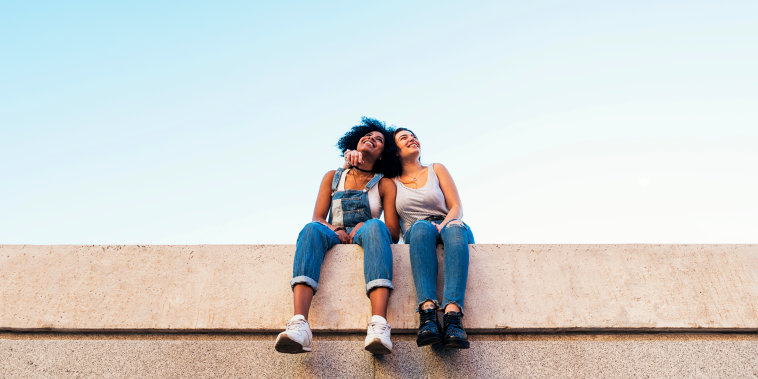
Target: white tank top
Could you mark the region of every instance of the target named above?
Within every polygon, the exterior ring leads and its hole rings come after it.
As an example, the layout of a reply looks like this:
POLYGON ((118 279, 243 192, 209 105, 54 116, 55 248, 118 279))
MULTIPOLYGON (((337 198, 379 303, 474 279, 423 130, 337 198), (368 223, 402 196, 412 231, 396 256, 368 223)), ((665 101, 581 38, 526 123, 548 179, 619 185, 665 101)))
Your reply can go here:
MULTIPOLYGON (((374 218, 379 218, 383 211, 381 199, 378 189, 379 185, 378 183, 368 190, 367 195, 370 209, 371 217, 374 218)), ((344 186, 347 175, 350 169, 345 169, 342 174, 339 181, 337 188, 338 191, 345 191, 344 186)))
POLYGON ((428 175, 427 180, 424 186, 418 189, 408 188, 396 178, 394 179, 397 187, 396 208, 401 221, 403 233, 409 229, 416 221, 425 219, 431 216, 437 216, 446 217, 449 211, 445 202, 444 196, 439 185, 439 181, 433 168, 434 164, 431 164, 428 168, 428 175))

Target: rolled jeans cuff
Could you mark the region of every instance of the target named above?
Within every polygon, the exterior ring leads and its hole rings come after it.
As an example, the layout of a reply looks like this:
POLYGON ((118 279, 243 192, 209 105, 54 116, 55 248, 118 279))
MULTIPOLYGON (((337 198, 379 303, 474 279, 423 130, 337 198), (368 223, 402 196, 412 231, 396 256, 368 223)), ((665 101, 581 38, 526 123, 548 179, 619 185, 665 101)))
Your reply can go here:
POLYGON ((392 281, 388 279, 376 279, 366 283, 366 292, 367 296, 373 289, 381 287, 389 288, 391 290, 395 289, 394 288, 392 284, 392 281))
POLYGON ((301 276, 294 277, 290 282, 291 288, 294 289, 295 284, 303 284, 307 285, 313 289, 314 293, 315 294, 318 288, 318 283, 310 277, 301 275, 301 276))

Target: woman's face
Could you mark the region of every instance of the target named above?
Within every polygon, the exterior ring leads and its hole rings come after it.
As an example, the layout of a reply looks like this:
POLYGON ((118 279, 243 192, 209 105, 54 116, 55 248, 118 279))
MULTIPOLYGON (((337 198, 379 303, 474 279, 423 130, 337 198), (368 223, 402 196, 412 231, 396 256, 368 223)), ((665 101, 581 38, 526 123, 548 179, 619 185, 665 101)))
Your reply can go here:
POLYGON ((384 140, 384 135, 380 132, 376 131, 372 131, 363 136, 359 141, 356 150, 361 151, 365 155, 369 155, 378 158, 381 154, 384 148, 385 141, 384 140))
POLYGON ((412 132, 406 130, 402 130, 395 135, 395 141, 399 149, 399 156, 402 158, 410 156, 417 155, 420 153, 420 143, 417 138, 412 132))

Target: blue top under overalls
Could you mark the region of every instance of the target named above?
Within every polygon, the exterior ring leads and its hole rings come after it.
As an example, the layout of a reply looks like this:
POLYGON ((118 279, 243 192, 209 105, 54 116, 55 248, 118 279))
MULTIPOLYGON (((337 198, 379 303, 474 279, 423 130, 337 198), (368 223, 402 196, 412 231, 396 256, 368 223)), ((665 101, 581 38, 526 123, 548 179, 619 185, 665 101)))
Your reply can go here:
POLYGON ((384 174, 378 173, 368 182, 363 190, 337 190, 339 184, 340 178, 344 171, 342 168, 338 168, 335 173, 331 188, 332 192, 332 202, 328 217, 328 222, 333 225, 345 227, 348 235, 358 223, 364 222, 372 218, 368 198, 368 191, 379 182, 384 174))

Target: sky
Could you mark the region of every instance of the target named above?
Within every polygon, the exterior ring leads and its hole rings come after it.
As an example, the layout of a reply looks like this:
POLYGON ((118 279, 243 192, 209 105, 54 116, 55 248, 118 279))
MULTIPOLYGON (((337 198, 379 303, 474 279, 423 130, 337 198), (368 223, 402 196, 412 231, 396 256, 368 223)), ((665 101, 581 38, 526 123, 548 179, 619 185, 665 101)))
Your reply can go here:
POLYGON ((466 220, 479 243, 758 243, 758 1, 534 1, 304 2, 199 1, 61 2, 7 1, 0 3, 0 244, 293 244, 301 227, 310 221, 321 176, 343 162, 335 145, 339 137, 366 115, 415 132, 422 142, 422 163, 443 162, 459 188, 466 220))

